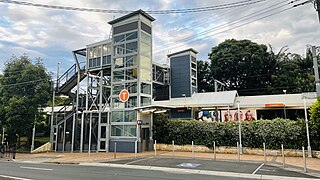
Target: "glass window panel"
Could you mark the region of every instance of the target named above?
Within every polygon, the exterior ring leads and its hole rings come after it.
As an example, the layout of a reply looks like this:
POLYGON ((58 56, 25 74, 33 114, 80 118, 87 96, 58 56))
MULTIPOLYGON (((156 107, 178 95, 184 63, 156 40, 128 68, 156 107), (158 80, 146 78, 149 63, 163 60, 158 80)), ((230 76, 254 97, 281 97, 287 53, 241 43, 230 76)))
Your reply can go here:
POLYGON ((95 47, 95 57, 101 57, 101 46, 97 46, 99 47, 95 47))
POLYGON ((143 83, 141 83, 141 93, 147 94, 151 94, 151 84, 143 83))
POLYGON ((114 71, 113 74, 113 81, 115 82, 124 80, 124 71, 123 70, 121 71, 114 71))
POLYGON ((123 109, 124 107, 124 103, 120 102, 119 98, 117 97, 115 98, 113 98, 113 108, 116 109, 123 109))
POLYGON ((197 83, 196 79, 192 79, 192 85, 195 86, 197 85, 197 83))
POLYGON ((107 57, 105 56, 103 56, 102 61, 102 65, 106 65, 107 63, 107 57))
POLYGON ((126 35, 126 39, 127 41, 135 39, 137 39, 137 32, 132 32, 127 34, 126 35))
POLYGON ((106 126, 101 126, 101 138, 106 138, 106 126))
POLYGON ((94 52, 93 53, 93 48, 90 48, 89 51, 89 57, 90 59, 93 58, 94 52))
POLYGON ((136 122, 136 112, 134 111, 125 111, 125 115, 124 122, 136 122))
POLYGON ((127 43, 126 46, 126 52, 127 54, 132 53, 138 52, 137 51, 137 42, 135 41, 136 42, 127 43))
POLYGON ((101 116, 102 116, 101 119, 101 123, 107 123, 108 119, 108 114, 106 113, 102 113, 101 116))
POLYGON ((120 92, 123 88, 124 90, 124 85, 122 84, 115 84, 113 87, 113 95, 117 95, 121 93, 120 92))
POLYGON ((135 69, 127 69, 126 72, 126 80, 132 80, 137 79, 137 68, 133 68, 135 69))
POLYGON ((151 104, 151 98, 149 97, 141 97, 141 106, 147 106, 151 104))
POLYGON ((100 149, 103 150, 106 148, 106 142, 104 141, 100 141, 100 149))
POLYGON ((93 67, 93 59, 89 59, 89 67, 93 67))
POLYGON ((137 55, 133 55, 131 56, 127 56, 126 59, 126 67, 134 66, 137 65, 138 59, 137 60, 137 55))
POLYGON ((122 111, 113 111, 112 114, 111 122, 123 122, 123 118, 124 112, 122 111))
POLYGON ((141 43, 141 55, 144 56, 151 58, 151 46, 144 43, 141 43))
POLYGON ((192 68, 195 69, 196 69, 196 64, 195 63, 191 63, 192 68))
POLYGON ((111 128, 111 136, 123 136, 123 125, 112 125, 111 128))
POLYGON ((192 77, 196 78, 196 71, 194 70, 192 70, 192 77))
POLYGON ((150 70, 142 69, 140 69, 140 77, 141 75, 140 79, 146 81, 151 81, 151 74, 150 70))
POLYGON ((108 55, 107 58, 107 64, 111 64, 111 55, 108 55))
POLYGON ((137 97, 135 96, 130 96, 127 102, 125 102, 126 106, 126 108, 133 108, 137 107, 137 97))
POLYGON ((120 42, 124 42, 125 40, 125 35, 117 35, 119 36, 114 36, 114 43, 120 42))
POLYGON ((131 83, 126 83, 126 89, 127 89, 129 93, 137 93, 137 83, 135 82, 131 83))
POLYGON ((100 66, 101 64, 101 58, 99 57, 97 58, 96 59, 96 66, 100 66))
POLYGON ((151 68, 151 59, 147 57, 143 56, 141 56, 141 64, 140 64, 142 68, 149 69, 151 68))
POLYGON ((124 125, 124 130, 123 128, 124 135, 122 136, 131 137, 135 137, 136 135, 136 126, 132 125, 124 125))
POLYGON ((147 44, 151 45, 151 36, 141 31, 141 41, 147 44))
POLYGON ((96 67, 97 65, 97 59, 95 58, 94 57, 92 67, 96 67))
POLYGON ((102 54, 103 56, 107 55, 111 55, 111 46, 107 45, 103 45, 102 50, 102 54))
POLYGON ((123 43, 122 45, 118 45, 114 47, 114 55, 120 55, 124 54, 124 48, 125 50, 124 45, 123 43))
POLYGON ((115 59, 114 60, 114 64, 115 68, 123 68, 124 66, 124 57, 120 57, 115 59))

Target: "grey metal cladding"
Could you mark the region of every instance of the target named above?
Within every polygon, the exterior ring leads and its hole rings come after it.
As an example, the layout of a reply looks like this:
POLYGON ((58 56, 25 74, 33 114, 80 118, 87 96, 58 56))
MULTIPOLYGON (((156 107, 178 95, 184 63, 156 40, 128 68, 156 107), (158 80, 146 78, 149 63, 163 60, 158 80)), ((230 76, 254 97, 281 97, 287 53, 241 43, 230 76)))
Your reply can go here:
POLYGON ((150 34, 152 33, 151 28, 151 27, 142 22, 141 23, 141 29, 146 32, 150 34))
POLYGON ((132 30, 138 29, 138 23, 137 21, 135 22, 129 23, 124 25, 118 26, 113 28, 113 34, 117 34, 125 32, 132 30))

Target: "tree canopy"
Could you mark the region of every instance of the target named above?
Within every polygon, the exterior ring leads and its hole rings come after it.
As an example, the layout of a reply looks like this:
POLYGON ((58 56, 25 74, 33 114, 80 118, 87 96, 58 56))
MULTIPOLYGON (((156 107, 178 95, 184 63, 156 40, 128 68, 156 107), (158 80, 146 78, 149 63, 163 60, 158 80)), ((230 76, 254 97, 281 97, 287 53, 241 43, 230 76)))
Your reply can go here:
POLYGON ((249 40, 241 40, 229 39, 212 48, 209 54, 209 62, 198 61, 198 77, 205 77, 205 82, 201 79, 199 79, 199 91, 213 91, 214 89, 213 81, 216 79, 226 84, 226 88, 230 90, 237 90, 240 95, 247 95, 270 94, 283 93, 284 88, 290 93, 313 91, 315 90, 312 59, 310 52, 306 58, 305 58, 300 55, 288 53, 288 48, 284 47, 277 53, 274 52, 271 46, 267 46, 262 44, 258 44, 249 40))
POLYGON ((36 63, 33 64, 29 57, 24 55, 18 58, 17 57, 13 57, 5 63, 5 67, 0 80, 0 112, 1 124, 11 136, 20 135, 30 131, 34 123, 36 118, 39 114, 40 107, 45 107, 51 96, 50 90, 51 86, 50 82, 51 78, 47 72, 40 59, 36 59, 36 63))

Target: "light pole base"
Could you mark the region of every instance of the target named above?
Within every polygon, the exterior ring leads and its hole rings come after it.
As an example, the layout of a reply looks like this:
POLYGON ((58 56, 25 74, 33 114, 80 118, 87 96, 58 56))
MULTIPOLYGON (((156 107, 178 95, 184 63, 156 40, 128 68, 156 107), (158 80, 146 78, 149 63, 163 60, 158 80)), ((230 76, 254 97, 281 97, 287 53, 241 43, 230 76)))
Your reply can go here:
POLYGON ((243 150, 242 145, 241 143, 239 147, 240 149, 240 155, 242 155, 243 154, 243 150))
POLYGON ((312 155, 311 146, 309 146, 307 147, 308 151, 308 157, 312 158, 312 155))

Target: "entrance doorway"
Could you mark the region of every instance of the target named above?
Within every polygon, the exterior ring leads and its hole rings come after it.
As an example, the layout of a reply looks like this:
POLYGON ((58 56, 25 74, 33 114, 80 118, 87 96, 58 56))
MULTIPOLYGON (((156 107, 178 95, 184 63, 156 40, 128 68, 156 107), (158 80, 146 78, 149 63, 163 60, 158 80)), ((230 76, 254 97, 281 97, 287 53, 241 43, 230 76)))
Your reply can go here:
POLYGON ((149 138, 150 134, 149 129, 150 131, 149 127, 142 127, 141 132, 141 143, 142 147, 141 150, 142 152, 147 151, 149 151, 149 146, 150 140, 149 138))

